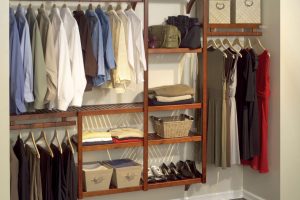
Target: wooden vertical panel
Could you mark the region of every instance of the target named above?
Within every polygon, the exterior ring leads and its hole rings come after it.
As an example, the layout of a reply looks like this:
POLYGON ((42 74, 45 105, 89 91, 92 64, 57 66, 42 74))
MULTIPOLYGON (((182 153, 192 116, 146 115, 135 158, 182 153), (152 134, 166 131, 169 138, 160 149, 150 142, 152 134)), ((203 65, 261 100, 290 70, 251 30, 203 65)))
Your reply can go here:
POLYGON ((147 69, 144 73, 144 121, 144 136, 143 163, 143 174, 144 186, 144 190, 148 190, 148 181, 147 183, 148 177, 148 79, 148 30, 148 6, 149 8, 148 0, 144 0, 144 40, 145 52, 147 69))
POLYGON ((206 173, 207 153, 207 61, 208 57, 207 50, 207 41, 208 21, 208 17, 209 11, 208 4, 208 0, 203 0, 203 7, 199 9, 203 9, 203 15, 204 13, 203 20, 203 55, 202 53, 203 58, 202 60, 203 70, 202 74, 203 78, 203 84, 202 82, 203 87, 202 92, 203 92, 202 107, 202 169, 203 177, 202 182, 206 184, 206 173))
POLYGON ((78 145, 77 147, 78 151, 78 186, 78 197, 79 199, 83 199, 83 176, 82 172, 83 164, 83 160, 82 143, 82 125, 83 121, 82 120, 82 116, 80 112, 78 113, 77 122, 77 127, 78 135, 77 133, 78 139, 77 137, 78 145))

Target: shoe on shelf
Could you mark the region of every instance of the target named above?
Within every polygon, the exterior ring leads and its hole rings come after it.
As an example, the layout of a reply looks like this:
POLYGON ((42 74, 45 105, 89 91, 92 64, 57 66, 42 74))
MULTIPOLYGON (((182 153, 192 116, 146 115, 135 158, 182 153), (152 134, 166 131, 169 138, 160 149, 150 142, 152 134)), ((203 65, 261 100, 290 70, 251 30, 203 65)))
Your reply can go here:
POLYGON ((195 178, 195 176, 192 172, 189 166, 186 162, 180 161, 179 161, 176 166, 177 166, 177 168, 179 172, 180 173, 186 178, 192 179, 190 178, 195 178))
POLYGON ((156 166, 151 166, 151 169, 155 177, 155 180, 158 182, 162 182, 167 181, 167 177, 163 174, 160 168, 156 166))
POLYGON ((178 180, 175 174, 173 173, 172 172, 170 168, 164 163, 161 165, 161 169, 163 173, 167 178, 169 181, 174 181, 178 180))
POLYGON ((181 174, 179 173, 174 163, 172 161, 169 166, 170 169, 173 174, 175 174, 176 178, 180 180, 182 180, 186 178, 181 174))
POLYGON ((148 170, 148 183, 155 183, 156 182, 155 177, 151 169, 149 167, 148 170))
POLYGON ((197 170, 195 162, 196 161, 186 160, 186 162, 190 168, 192 172, 195 176, 197 178, 202 178, 202 174, 197 170))

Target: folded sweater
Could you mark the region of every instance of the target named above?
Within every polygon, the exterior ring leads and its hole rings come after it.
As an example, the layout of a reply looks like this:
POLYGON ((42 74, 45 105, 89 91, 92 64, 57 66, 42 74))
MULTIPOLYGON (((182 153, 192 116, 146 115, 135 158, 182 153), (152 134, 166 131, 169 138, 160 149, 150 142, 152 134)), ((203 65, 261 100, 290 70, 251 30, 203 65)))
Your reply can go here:
MULTIPOLYGON (((162 102, 174 102, 178 101, 187 100, 193 98, 193 96, 191 95, 185 95, 181 96, 173 97, 157 96, 153 97, 156 98, 157 101, 162 102)), ((150 94, 149 96, 152 100, 153 98, 150 97, 150 94)))
POLYGON ((178 84, 174 85, 170 85, 158 87, 152 88, 149 89, 149 94, 151 95, 168 97, 174 97, 186 95, 194 95, 194 90, 190 86, 182 84, 178 84))
POLYGON ((139 130, 140 129, 130 128, 117 128, 119 129, 114 129, 110 130, 111 136, 117 138, 121 139, 124 138, 128 138, 132 137, 137 138, 143 138, 144 136, 144 135, 143 131, 139 130))
POLYGON ((108 132, 102 132, 90 131, 87 131, 83 132, 82 138, 83 140, 87 139, 102 138, 110 138, 112 137, 110 133, 108 132))

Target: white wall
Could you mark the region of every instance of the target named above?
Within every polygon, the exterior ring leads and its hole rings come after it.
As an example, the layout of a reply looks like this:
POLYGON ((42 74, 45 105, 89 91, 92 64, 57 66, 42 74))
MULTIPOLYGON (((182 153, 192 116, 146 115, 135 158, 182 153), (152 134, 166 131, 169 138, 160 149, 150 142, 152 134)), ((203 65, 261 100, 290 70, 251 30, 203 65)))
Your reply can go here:
POLYGON ((249 167, 244 167, 244 182, 243 186, 245 190, 268 200, 280 200, 280 128, 280 90, 280 86, 281 82, 280 75, 280 9, 280 0, 262 0, 263 17, 263 33, 262 42, 265 47, 268 48, 271 54, 271 66, 270 70, 271 82, 271 96, 270 101, 269 124, 269 147, 268 151, 270 172, 267 174, 260 174, 249 167))
POLYGON ((1 199, 9 199, 10 190, 9 189, 9 184, 10 180, 9 173, 9 107, 8 105, 9 93, 8 89, 9 85, 9 67, 8 62, 9 64, 8 58, 9 59, 8 53, 9 39, 9 26, 8 1, 4 0, 6 1, 1 1, 0 12, 1 13, 0 20, 0 25, 1 29, 0 34, 0 42, 1 46, 0 51, 0 59, 1 63, 0 72, 1 87, 0 110, 0 128, 1 132, 0 141, 0 161, 1 165, 0 174, 0 189, 1 199))
POLYGON ((285 0, 280 3, 281 11, 281 57, 281 113, 281 135, 280 139, 281 153, 280 152, 281 160, 280 170, 281 172, 281 200, 285 200, 300 199, 300 192, 299 188, 300 182, 299 168, 300 164, 300 144, 299 146, 300 136, 299 132, 300 128, 299 118, 300 110, 300 97, 299 93, 300 89, 300 78, 299 80, 300 68, 299 43, 298 39, 300 35, 300 29, 298 25, 300 22, 300 13, 298 9, 300 6, 300 2, 297 0, 285 0))

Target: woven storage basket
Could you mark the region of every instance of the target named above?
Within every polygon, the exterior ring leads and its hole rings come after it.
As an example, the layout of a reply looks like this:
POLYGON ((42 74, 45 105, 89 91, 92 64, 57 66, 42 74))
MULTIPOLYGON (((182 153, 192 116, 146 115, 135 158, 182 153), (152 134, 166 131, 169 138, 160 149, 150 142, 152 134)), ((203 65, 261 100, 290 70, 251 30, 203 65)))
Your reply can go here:
POLYGON ((261 22, 261 0, 233 0, 232 4, 232 12, 231 10, 232 16, 232 22, 235 23, 255 23, 260 24, 261 22))
POLYGON ((157 118, 159 117, 150 116, 153 122, 153 126, 155 131, 160 137, 164 138, 187 137, 192 126, 193 121, 193 117, 187 115, 181 114, 180 116, 166 117, 157 118))
POLYGON ((212 24, 229 24, 230 22, 230 10, 231 12, 230 5, 230 0, 209 0, 209 23, 212 24))

